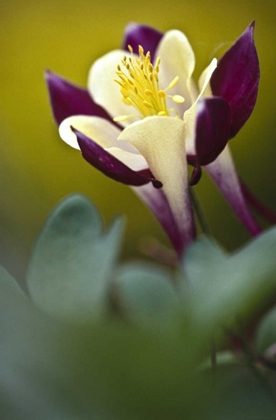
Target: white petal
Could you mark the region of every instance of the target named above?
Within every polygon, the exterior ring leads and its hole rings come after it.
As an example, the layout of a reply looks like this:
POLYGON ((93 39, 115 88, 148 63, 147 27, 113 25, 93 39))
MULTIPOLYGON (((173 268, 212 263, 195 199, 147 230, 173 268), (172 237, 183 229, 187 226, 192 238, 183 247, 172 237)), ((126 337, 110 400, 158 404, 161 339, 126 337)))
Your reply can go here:
POLYGON ((196 154, 195 143, 195 135, 196 121, 197 107, 197 103, 195 103, 195 105, 185 112, 184 117, 186 132, 186 153, 189 155, 194 155, 196 154))
POLYGON ((200 77, 199 81, 200 93, 193 105, 184 113, 184 119, 186 127, 186 148, 187 154, 195 154, 195 129, 197 109, 199 99, 202 97, 212 96, 210 85, 210 79, 213 73, 217 66, 217 60, 213 59, 209 65, 203 72, 200 77))
POLYGON ((213 73, 217 66, 217 60, 215 57, 211 62, 209 66, 203 71, 199 79, 198 85, 199 84, 200 93, 199 97, 213 97, 210 85, 210 80, 213 73))
MULTIPOLYGON (((120 86, 113 80, 119 78, 116 74, 118 64, 120 64, 124 56, 130 56, 130 54, 122 50, 114 50, 103 56, 94 62, 90 70, 88 80, 88 89, 95 102, 104 108, 113 118, 124 115, 128 115, 139 112, 134 107, 126 105, 121 99, 120 86)), ((129 125, 128 121, 122 123, 122 125, 129 125)))
MULTIPOLYGON (((185 98, 185 102, 180 106, 178 105, 178 108, 182 110, 181 115, 183 114, 184 110, 189 108, 196 98, 198 93, 191 76, 194 70, 195 64, 195 57, 191 46, 186 36, 181 32, 177 30, 171 30, 164 35, 160 43, 156 52, 156 56, 161 58, 159 81, 160 79, 160 88, 162 89, 166 88, 173 79, 178 76, 179 80, 175 87, 169 90, 167 94, 177 95, 177 94, 181 95, 185 98)), ((172 102, 174 109, 177 105, 172 102)))
POLYGON ((89 116, 73 116, 64 120, 59 127, 59 133, 61 138, 73 148, 80 149, 77 140, 76 135, 72 132, 71 127, 73 127, 87 136, 93 140, 101 146, 105 148, 114 147, 119 147, 123 149, 133 153, 137 153, 137 151, 129 144, 125 142, 118 142, 117 139, 121 131, 121 130, 111 123, 104 118, 89 116))
POLYGON ((113 147, 107 149, 109 153, 116 157, 116 158, 122 162, 127 166, 133 170, 138 171, 143 170, 148 168, 148 166, 147 162, 144 157, 140 154, 136 154, 128 152, 117 147, 113 147))
POLYGON ((163 183, 163 190, 167 197, 172 211, 178 225, 181 231, 189 231, 191 225, 190 214, 190 206, 188 192, 188 172, 185 149, 185 130, 183 120, 180 120, 167 117, 148 117, 141 121, 135 123, 123 130, 119 137, 119 140, 125 140, 131 143, 144 156, 148 163, 150 169, 155 177, 163 183))

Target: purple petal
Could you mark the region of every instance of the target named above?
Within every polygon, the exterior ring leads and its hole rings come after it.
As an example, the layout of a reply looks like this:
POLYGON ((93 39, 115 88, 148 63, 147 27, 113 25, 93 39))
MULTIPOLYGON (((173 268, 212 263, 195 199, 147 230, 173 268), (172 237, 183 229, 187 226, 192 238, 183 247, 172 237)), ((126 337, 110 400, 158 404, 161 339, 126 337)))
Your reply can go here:
POLYGON ((276 212, 272 210, 272 209, 268 207, 257 198, 248 187, 241 179, 240 181, 242 190, 245 198, 248 203, 266 220, 274 224, 276 223, 276 212))
POLYGON ((149 26, 131 23, 126 26, 123 43, 123 49, 128 50, 128 45, 131 45, 135 53, 138 53, 138 46, 140 45, 144 48, 145 52, 150 51, 152 57, 154 58, 155 52, 162 37, 163 33, 149 26))
POLYGON ((260 74, 258 58, 254 42, 254 21, 245 31, 231 48, 225 54, 218 63, 218 67, 214 72, 211 79, 211 86, 213 94, 224 98, 230 104, 232 115, 231 137, 235 136, 247 120, 252 112, 256 101, 260 74))
POLYGON ((79 145, 83 156, 86 161, 109 177, 117 181, 128 185, 139 186, 143 185, 152 181, 155 185, 162 186, 162 183, 156 184, 157 180, 151 177, 146 176, 142 170, 142 173, 136 172, 131 169, 91 139, 86 136, 82 133, 72 127, 71 126, 72 131, 76 134, 79 145))
POLYGON ((58 125, 66 118, 75 115, 81 115, 98 116, 107 119, 113 123, 113 121, 104 109, 95 103, 86 89, 81 88, 67 81, 50 71, 46 71, 46 80, 49 92, 51 105, 55 120, 58 125))
MULTIPOLYGON (((153 213, 158 221, 165 231, 170 239, 172 244, 178 255, 180 258, 182 256, 183 252, 191 242, 195 240, 195 229, 192 222, 190 232, 184 232, 177 224, 173 215, 167 199, 162 189, 155 189, 151 183, 146 185, 132 188, 134 191, 153 213)), ((189 216, 193 218, 193 214, 189 216)))
POLYGON ((224 150, 216 160, 210 164, 204 167, 216 185, 230 205, 237 216, 253 236, 260 234, 262 230, 252 215, 247 205, 233 161, 229 147, 226 147, 224 150))
POLYGON ((213 98, 208 98, 201 100, 198 106, 198 110, 196 124, 196 143, 197 163, 200 165, 206 165, 215 160, 225 147, 229 138, 231 119, 231 113, 229 105, 224 99, 215 97, 213 98))

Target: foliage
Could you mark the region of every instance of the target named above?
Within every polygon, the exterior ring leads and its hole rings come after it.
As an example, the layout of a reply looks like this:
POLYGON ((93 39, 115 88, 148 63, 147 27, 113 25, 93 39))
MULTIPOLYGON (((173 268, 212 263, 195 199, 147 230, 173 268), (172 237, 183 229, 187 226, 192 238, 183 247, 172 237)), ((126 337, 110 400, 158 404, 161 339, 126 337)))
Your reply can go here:
POLYGON ((275 309, 261 322, 256 335, 249 335, 249 328, 254 320, 276 297, 276 267, 274 254, 276 247, 276 228, 271 229, 242 249, 229 256, 210 238, 202 237, 188 249, 179 266, 174 270, 152 263, 120 263, 118 259, 123 227, 122 219, 115 220, 108 229, 103 229, 101 218, 92 204, 84 196, 74 195, 64 200, 49 216, 35 244, 27 275, 29 297, 21 289, 17 282, 1 267, 0 274, 1 345, 0 350, 1 377, 0 418, 23 420, 32 418, 43 419, 159 419, 198 418, 202 419, 273 418, 275 411, 275 354, 273 350, 276 322, 275 309))

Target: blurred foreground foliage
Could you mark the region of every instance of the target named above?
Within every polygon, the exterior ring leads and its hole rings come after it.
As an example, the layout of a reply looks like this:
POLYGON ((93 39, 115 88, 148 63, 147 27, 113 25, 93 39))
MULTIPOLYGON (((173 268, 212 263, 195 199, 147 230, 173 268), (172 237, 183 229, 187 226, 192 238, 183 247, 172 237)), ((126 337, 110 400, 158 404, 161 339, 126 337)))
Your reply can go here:
POLYGON ((0 354, 1 375, 0 418, 7 419, 67 419, 193 419, 274 418, 276 407, 275 355, 276 329, 275 303, 276 293, 276 228, 271 229, 234 254, 227 254, 210 238, 202 237, 190 247, 180 263, 173 269, 157 264, 140 262, 120 263, 119 258, 124 222, 119 217, 105 230, 98 212, 88 199, 80 195, 72 195, 59 204, 47 220, 35 244, 27 273, 27 293, 23 292, 19 285, 4 269, 0 268, 0 335, 1 339, 0 354))

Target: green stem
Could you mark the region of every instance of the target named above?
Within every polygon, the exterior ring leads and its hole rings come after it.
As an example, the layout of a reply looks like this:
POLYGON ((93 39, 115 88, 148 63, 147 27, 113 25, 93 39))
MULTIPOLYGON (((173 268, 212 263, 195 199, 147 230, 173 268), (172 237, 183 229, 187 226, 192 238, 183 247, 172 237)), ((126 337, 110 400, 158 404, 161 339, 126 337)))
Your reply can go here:
POLYGON ((209 236, 211 236, 211 231, 206 220, 204 216, 200 202, 193 188, 190 188, 190 193, 193 206, 200 226, 203 233, 209 236))
POLYGON ((211 361, 211 365, 213 372, 215 372, 217 368, 217 362, 216 349, 216 345, 215 338, 212 338, 210 348, 211 361))
MULTIPOLYGON (((190 189, 190 193, 193 206, 194 210, 195 210, 196 216, 202 231, 205 235, 210 236, 211 236, 211 231, 208 225, 204 216, 200 202, 195 192, 191 187, 190 189)), ((215 372, 217 368, 216 344, 214 338, 212 338, 210 346, 210 355, 211 365, 213 372, 215 372)))

